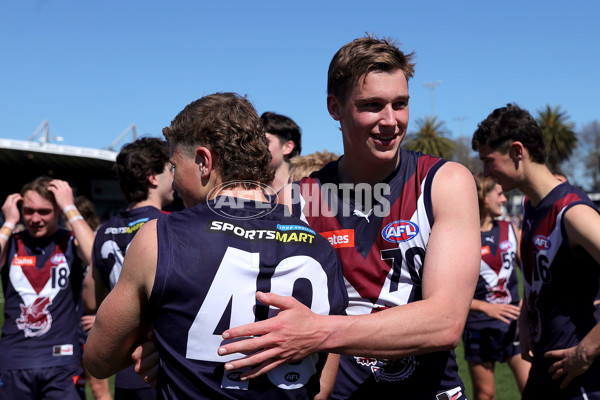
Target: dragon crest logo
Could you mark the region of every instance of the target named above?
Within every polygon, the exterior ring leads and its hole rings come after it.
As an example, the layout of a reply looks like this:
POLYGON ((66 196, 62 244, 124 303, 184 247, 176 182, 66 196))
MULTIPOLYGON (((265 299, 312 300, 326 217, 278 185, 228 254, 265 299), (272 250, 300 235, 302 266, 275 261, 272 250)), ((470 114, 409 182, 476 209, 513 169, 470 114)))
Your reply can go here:
POLYGON ((31 305, 27 306, 23 304, 20 305, 21 311, 21 316, 16 321, 18 329, 23 330, 25 337, 36 337, 44 335, 50 329, 52 322, 52 318, 46 308, 52 303, 49 297, 38 297, 31 305))

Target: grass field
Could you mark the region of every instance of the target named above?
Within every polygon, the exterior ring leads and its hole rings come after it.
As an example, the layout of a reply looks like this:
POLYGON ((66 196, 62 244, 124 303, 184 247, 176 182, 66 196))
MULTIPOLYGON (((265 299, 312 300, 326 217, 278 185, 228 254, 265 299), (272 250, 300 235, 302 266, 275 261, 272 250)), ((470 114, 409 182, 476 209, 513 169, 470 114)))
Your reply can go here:
MULTIPOLYGON (((520 397, 514 378, 511 371, 505 363, 500 363, 496 365, 496 400, 512 400, 519 399, 520 397)), ((473 400, 471 382, 466 363, 464 360, 464 355, 462 341, 456 350, 457 360, 459 367, 459 373, 465 384, 467 397, 473 400)), ((3 324, 4 320, 3 308, 4 310, 4 299, 1 284, 0 286, 0 328, 3 324)), ((87 399, 92 400, 93 397, 88 387, 86 391, 87 395, 87 399)), ((110 379, 111 390, 114 390, 114 379, 110 379)))

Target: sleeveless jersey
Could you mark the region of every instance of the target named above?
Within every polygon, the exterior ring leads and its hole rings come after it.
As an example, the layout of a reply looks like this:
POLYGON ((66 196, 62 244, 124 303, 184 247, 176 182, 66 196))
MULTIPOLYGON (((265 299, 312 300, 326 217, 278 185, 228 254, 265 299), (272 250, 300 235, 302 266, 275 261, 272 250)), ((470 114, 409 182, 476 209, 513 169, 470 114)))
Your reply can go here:
MULTIPOLYGON (((400 149, 401 160, 396 170, 383 182, 374 186, 363 184, 355 185, 341 184, 337 171, 338 162, 330 163, 320 171, 300 181, 297 188, 301 194, 293 196, 295 215, 302 206, 302 217, 314 229, 329 240, 340 256, 349 299, 348 315, 366 314, 422 300, 423 263, 433 222, 431 198, 431 186, 434 175, 446 160, 406 150, 400 149)), ((383 360, 367 357, 342 355, 333 398, 376 398, 394 392, 412 399, 428 399, 449 394, 449 398, 464 393, 453 351, 445 351, 393 360, 383 360)))
POLYGON ((153 324, 161 360, 157 384, 158 397, 178 399, 273 399, 312 398, 319 390, 319 377, 326 354, 314 354, 297 363, 280 366, 265 376, 243 382, 239 378, 242 371, 224 371, 224 363, 243 356, 239 354, 221 357, 216 350, 224 343, 220 335, 228 328, 263 320, 274 315, 276 311, 256 301, 256 290, 283 295, 291 295, 318 314, 341 314, 348 303, 339 260, 329 243, 297 218, 284 216, 282 205, 259 203, 263 208, 248 204, 237 206, 222 206, 215 212, 215 205, 226 197, 220 197, 213 201, 173 213, 157 221, 158 257, 156 275, 149 302, 149 311, 154 317, 153 324))
MULTIPOLYGON (((119 277, 125 255, 129 245, 140 228, 148 221, 166 215, 153 206, 145 206, 128 210, 122 211, 101 225, 96 234, 93 251, 93 265, 97 270, 106 288, 112 291, 119 277)), ((150 387, 134 370, 132 366, 116 373, 115 386, 119 388, 134 389, 145 389, 150 387)))
POLYGON ((529 329, 533 346, 534 356, 542 358, 545 351, 569 348, 578 344, 583 337, 597 324, 594 315, 593 299, 598 292, 600 277, 600 266, 588 253, 580 248, 575 252, 570 249, 563 221, 564 213, 572 206, 582 204, 597 209, 585 193, 566 182, 556 187, 535 207, 527 200, 525 201, 521 252, 525 290, 529 320, 529 329))
POLYGON ((83 277, 83 267, 75 248, 72 234, 65 230, 59 230, 50 237, 41 239, 32 238, 26 231, 13 234, 8 241, 7 261, 2 270, 2 279, 5 298, 4 319, 0 341, 0 369, 23 369, 81 365, 81 351, 78 339, 78 328, 80 324, 78 307, 80 303, 83 277))
POLYGON ((148 221, 166 215, 156 208, 151 206, 146 206, 123 211, 111 218, 98 229, 94 243, 93 254, 93 265, 98 271, 106 288, 112 290, 118 280, 127 248, 140 228, 148 221))
MULTIPOLYGON (((512 225, 506 221, 495 220, 491 231, 481 232, 482 247, 481 254, 480 274, 474 296, 475 299, 492 303, 498 303, 519 305, 518 281, 516 269, 517 251, 518 243, 512 225)), ((492 318, 481 312, 469 312, 466 323, 466 329, 497 328, 507 330, 509 325, 497 319, 492 318)))

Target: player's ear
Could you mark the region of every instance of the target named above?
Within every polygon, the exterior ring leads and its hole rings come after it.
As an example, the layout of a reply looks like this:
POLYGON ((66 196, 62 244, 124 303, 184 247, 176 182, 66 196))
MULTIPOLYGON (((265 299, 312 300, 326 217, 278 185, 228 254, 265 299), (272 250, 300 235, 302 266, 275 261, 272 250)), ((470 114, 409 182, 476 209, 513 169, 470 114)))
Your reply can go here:
POLYGON ((282 147, 283 153, 284 155, 288 155, 292 152, 295 147, 294 141, 290 140, 285 143, 284 143, 282 147))
POLYGON ((148 178, 149 183, 153 186, 157 186, 158 184, 158 180, 156 174, 152 173, 154 174, 149 175, 148 178))
POLYGON ((199 146, 196 150, 196 155, 195 159, 201 174, 201 178, 207 178, 210 174, 214 166, 214 159, 213 155, 209 149, 203 146, 199 146))
POLYGON ((524 156, 526 150, 522 142, 518 141, 514 141, 510 146, 509 150, 510 154, 511 157, 515 160, 523 160, 524 156))
POLYGON ((340 109, 341 105, 339 100, 336 96, 332 94, 328 94, 327 99, 327 106, 329 113, 334 120, 339 121, 340 119, 340 109))

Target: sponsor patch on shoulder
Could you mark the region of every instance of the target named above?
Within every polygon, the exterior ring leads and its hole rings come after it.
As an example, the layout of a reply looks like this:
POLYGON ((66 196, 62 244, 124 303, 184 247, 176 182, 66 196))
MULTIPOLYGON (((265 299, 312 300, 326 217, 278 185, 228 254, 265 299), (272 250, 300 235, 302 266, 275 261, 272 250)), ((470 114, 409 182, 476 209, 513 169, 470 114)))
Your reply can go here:
POLYGON ((418 225, 410 221, 404 220, 397 220, 385 226, 382 230, 382 235, 383 239, 391 243, 398 243, 410 240, 417 236, 419 229, 418 225))
POLYGON ((339 230, 322 232, 320 234, 327 239, 334 248, 355 247, 354 233, 354 229, 343 229, 339 230))

